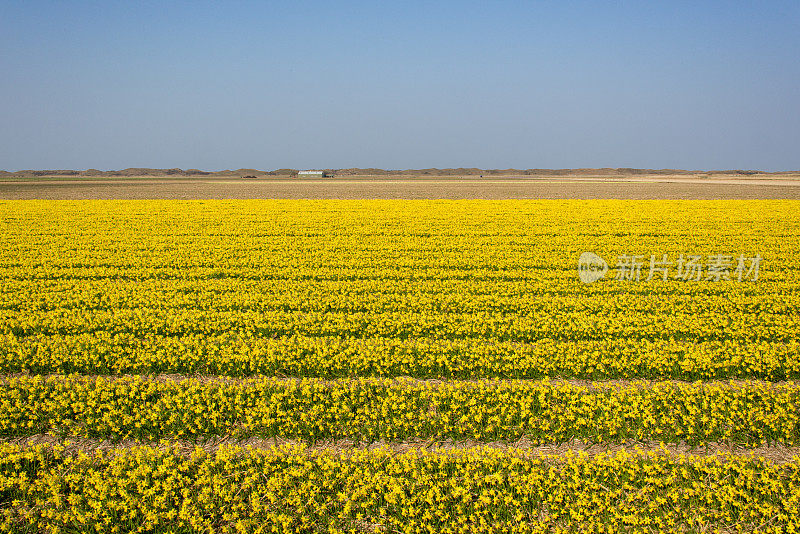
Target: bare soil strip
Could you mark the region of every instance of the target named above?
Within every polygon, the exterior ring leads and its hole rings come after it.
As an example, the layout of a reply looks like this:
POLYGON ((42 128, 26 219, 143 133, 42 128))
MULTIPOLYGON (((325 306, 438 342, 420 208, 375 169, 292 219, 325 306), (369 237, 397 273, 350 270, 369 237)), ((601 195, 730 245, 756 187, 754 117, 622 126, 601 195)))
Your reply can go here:
POLYGON ((443 441, 412 440, 400 442, 378 441, 366 444, 344 439, 312 442, 281 438, 251 438, 240 440, 224 437, 215 437, 203 440, 170 440, 152 441, 122 440, 116 441, 86 438, 66 438, 44 434, 37 434, 18 438, 0 438, 0 443, 17 445, 25 447, 37 445, 62 445, 67 453, 120 450, 140 446, 146 446, 161 450, 176 450, 188 454, 198 448, 214 454, 222 446, 233 446, 258 450, 267 450, 283 446, 304 446, 309 453, 330 452, 337 454, 367 450, 388 449, 398 454, 414 451, 447 451, 489 448, 501 451, 521 452, 541 456, 561 456, 584 453, 591 457, 601 454, 615 454, 623 451, 632 455, 642 455, 652 453, 704 457, 722 454, 744 457, 760 457, 778 464, 800 460, 800 446, 773 445, 750 448, 720 443, 710 443, 704 446, 691 446, 684 443, 664 444, 649 441, 620 443, 585 443, 579 440, 543 445, 535 445, 526 438, 513 442, 443 441))
POLYGON ((507 177, 487 179, 407 179, 390 180, 347 177, 328 181, 278 180, 149 180, 11 181, 0 182, 0 199, 319 199, 513 199, 760 199, 800 199, 800 179, 746 179, 718 178, 702 179, 680 178, 595 178, 565 179, 561 177, 536 179, 507 177))

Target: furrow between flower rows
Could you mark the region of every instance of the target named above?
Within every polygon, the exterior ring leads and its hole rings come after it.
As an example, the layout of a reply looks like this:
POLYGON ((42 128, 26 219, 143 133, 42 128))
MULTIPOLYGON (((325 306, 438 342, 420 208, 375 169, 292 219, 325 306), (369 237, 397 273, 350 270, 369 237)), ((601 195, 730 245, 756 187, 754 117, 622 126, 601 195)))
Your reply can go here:
POLYGON ((250 437, 238 439, 227 436, 209 436, 204 439, 177 439, 163 438, 157 441, 130 439, 113 440, 100 438, 68 437, 45 434, 35 434, 21 437, 0 437, 0 444, 28 447, 43 445, 58 447, 70 454, 108 452, 145 446, 160 450, 168 450, 188 456, 199 448, 212 454, 222 448, 231 446, 251 450, 271 450, 289 446, 299 447, 309 453, 326 452, 344 455, 357 451, 384 449, 399 454, 417 452, 495 449, 515 454, 538 455, 542 457, 553 457, 585 454, 591 457, 624 452, 631 455, 665 454, 689 456, 703 458, 718 455, 725 455, 746 458, 762 458, 777 465, 795 462, 800 456, 800 445, 790 446, 777 444, 748 447, 716 442, 707 443, 702 446, 693 446, 686 443, 671 443, 648 441, 631 441, 619 443, 590 443, 578 440, 561 443, 536 444, 525 438, 512 442, 495 441, 483 442, 471 440, 447 440, 437 441, 418 439, 391 442, 387 441, 359 442, 348 439, 319 440, 315 442, 279 437, 250 437))

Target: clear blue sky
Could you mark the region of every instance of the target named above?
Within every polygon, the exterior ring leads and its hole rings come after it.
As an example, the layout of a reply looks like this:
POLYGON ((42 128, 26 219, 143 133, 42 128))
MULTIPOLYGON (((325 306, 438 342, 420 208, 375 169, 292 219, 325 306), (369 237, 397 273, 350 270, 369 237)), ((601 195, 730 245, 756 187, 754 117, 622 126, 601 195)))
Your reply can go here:
POLYGON ((530 168, 597 167, 798 170, 800 160, 800 1, 635 1, 602 2, 537 1, 164 2, 3 1, 0 5, 0 169, 174 167, 219 170, 229 168, 379 167, 397 169, 435 167, 530 168))

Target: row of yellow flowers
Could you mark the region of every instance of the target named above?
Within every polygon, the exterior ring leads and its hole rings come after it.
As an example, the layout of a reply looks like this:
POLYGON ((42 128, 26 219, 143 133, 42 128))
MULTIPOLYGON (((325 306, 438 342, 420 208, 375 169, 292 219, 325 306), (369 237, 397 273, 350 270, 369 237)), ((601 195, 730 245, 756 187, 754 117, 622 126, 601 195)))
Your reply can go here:
MULTIPOLYGON (((154 279, 146 272, 142 281, 116 281, 113 277, 130 275, 120 265, 97 281, 89 279, 85 273, 71 273, 67 279, 50 282, 28 278, 4 280, 0 303, 0 331, 23 336, 44 336, 95 332, 173 335, 235 333, 268 336, 302 335, 317 336, 465 339, 473 338, 529 342, 545 339, 574 340, 595 339, 706 340, 733 340, 744 344, 761 341, 785 342, 795 340, 800 329, 800 298, 795 281, 778 284, 766 282, 708 282, 678 289, 651 281, 621 287, 585 288, 577 279, 577 269, 570 265, 570 280, 533 280, 510 289, 500 284, 479 279, 472 271, 458 284, 440 281, 438 287, 422 288, 412 281, 405 281, 406 288, 387 293, 365 289, 358 280, 329 282, 314 280, 240 280, 237 273, 227 272, 231 280, 206 279, 191 266, 183 274, 193 279, 154 279), (496 292, 514 292, 506 296, 490 295, 496 292)), ((386 278, 364 266, 362 274, 373 284, 387 284, 386 278)), ((447 276, 445 269, 432 275, 447 276)), ((526 276, 534 276, 533 266, 526 276)))
POLYGON ((676 456, 664 452, 542 456, 519 450, 476 449, 394 452, 388 449, 355 451, 339 454, 326 450, 311 451, 298 447, 258 450, 225 446, 214 452, 138 447, 101 452, 65 452, 63 446, 21 446, 0 444, 0 528, 4 532, 204 532, 293 532, 506 533, 585 532, 589 533, 732 532, 795 533, 800 525, 800 460, 779 465, 758 457, 719 455, 710 457, 676 456))
POLYGON ((193 334, 176 336, 148 334, 142 337, 126 333, 100 331, 80 334, 35 336, 0 335, 0 373, 67 374, 154 374, 167 373, 235 376, 274 375, 335 378, 356 376, 438 378, 515 378, 538 379, 548 377, 576 378, 595 380, 622 378, 697 380, 737 378, 754 378, 776 381, 800 378, 800 341, 796 339, 786 342, 725 340, 699 342, 687 340, 607 339, 577 341, 554 339, 540 339, 534 342, 500 341, 477 338, 451 340, 432 337, 413 338, 313 336, 292 335, 275 337, 246 333, 193 334))
POLYGON ((695 201, 691 202, 601 201, 322 201, 289 201, 13 201, 0 204, 0 372, 67 373, 201 373, 243 376, 278 373, 300 376, 400 376, 460 378, 537 378, 541 377, 715 379, 731 378, 792 379, 800 377, 800 259, 792 252, 800 248, 800 204, 788 201, 695 201), (588 286, 577 280, 577 256, 586 249, 598 252, 612 263, 617 254, 669 255, 673 264, 680 254, 758 254, 764 259, 758 281, 647 280, 647 264, 639 282, 606 279, 588 286))
POLYGON ((21 435, 50 432, 88 437, 157 439, 214 436, 276 436, 309 439, 349 438, 360 441, 426 439, 516 440, 524 436, 538 443, 564 442, 576 438, 592 442, 635 440, 699 443, 721 441, 747 445, 778 442, 790 445, 800 444, 800 385, 748 381, 735 383, 713 382, 682 383, 654 382, 576 384, 556 381, 476 381, 433 382, 404 379, 346 379, 342 380, 257 378, 238 380, 220 379, 109 378, 74 376, 14 376, 0 383, 0 434, 21 435))

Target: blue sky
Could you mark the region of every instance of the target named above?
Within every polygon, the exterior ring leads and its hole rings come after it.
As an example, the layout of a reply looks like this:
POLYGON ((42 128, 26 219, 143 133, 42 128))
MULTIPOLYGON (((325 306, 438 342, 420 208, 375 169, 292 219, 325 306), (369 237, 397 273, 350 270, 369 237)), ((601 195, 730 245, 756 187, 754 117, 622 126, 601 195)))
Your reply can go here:
POLYGON ((611 167, 800 170, 800 1, 543 2, 530 1, 350 2, 57 2, 5 0, 0 7, 0 169, 174 167, 219 170, 229 168, 380 167, 394 169, 437 167, 526 168, 611 167))

